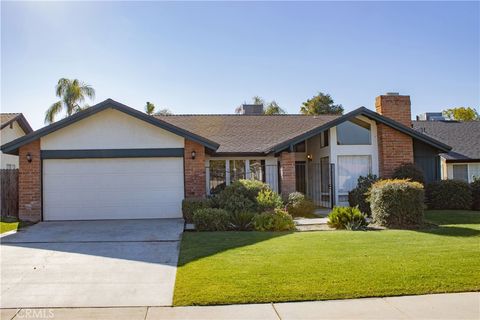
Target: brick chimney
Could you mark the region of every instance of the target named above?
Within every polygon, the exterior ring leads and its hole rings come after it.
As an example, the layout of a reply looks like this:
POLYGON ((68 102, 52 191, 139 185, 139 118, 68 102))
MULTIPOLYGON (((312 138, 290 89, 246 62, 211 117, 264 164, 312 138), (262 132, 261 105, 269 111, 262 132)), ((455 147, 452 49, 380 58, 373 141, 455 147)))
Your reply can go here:
MULTIPOLYGON (((379 156, 379 166, 380 176, 386 178, 391 177, 395 169, 399 166, 405 163, 414 163, 413 146, 413 141, 411 137, 392 128, 383 124, 378 124, 377 129, 379 156)), ((375 101, 376 112, 400 123, 410 128, 411 126, 411 107, 410 96, 404 96, 397 93, 388 93, 385 95, 378 96, 375 101)))

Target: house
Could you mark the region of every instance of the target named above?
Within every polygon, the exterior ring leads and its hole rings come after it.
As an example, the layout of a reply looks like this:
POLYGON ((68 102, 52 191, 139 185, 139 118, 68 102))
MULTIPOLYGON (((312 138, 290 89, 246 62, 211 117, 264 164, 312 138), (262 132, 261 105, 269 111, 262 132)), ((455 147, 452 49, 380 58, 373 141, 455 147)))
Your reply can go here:
POLYGON ((441 153, 439 156, 439 161, 437 166, 439 169, 441 179, 457 179, 472 182, 475 176, 480 178, 480 121, 470 121, 466 122, 450 121, 413 121, 413 128, 418 131, 433 138, 441 141, 452 147, 452 150, 447 153, 441 153))
MULTIPOLYGON (((32 132, 33 131, 29 124, 25 118, 22 113, 0 113, 1 130, 0 137, 1 141, 1 145, 5 144, 16 139, 32 132)), ((18 168, 19 164, 17 155, 4 154, 3 151, 0 155, 0 169, 14 169, 18 168)))
POLYGON ((181 217, 181 203, 184 198, 201 197, 239 178, 260 179, 285 196, 297 190, 304 192, 320 206, 346 205, 348 192, 355 187, 358 176, 371 173, 386 177, 390 176, 396 167, 404 163, 419 162, 423 165, 433 165, 441 153, 448 153, 451 148, 444 143, 411 128, 410 96, 389 94, 376 97, 375 112, 363 107, 341 116, 272 115, 268 116, 256 114, 257 108, 245 108, 246 113, 241 115, 190 115, 150 116, 110 99, 1 146, 2 152, 20 156, 19 180, 19 217, 26 220, 67 220, 169 218, 181 217))

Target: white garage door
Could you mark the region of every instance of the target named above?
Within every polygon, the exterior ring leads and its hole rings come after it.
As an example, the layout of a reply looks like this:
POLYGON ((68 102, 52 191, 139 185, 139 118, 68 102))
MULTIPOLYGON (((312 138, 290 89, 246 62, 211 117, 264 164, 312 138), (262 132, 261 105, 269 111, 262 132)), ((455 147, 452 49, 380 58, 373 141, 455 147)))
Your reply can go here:
POLYGON ((113 159, 89 159, 43 160, 43 178, 44 220, 81 220, 114 219, 178 218, 182 217, 181 210, 181 202, 184 196, 183 173, 183 158, 117 158, 113 159))

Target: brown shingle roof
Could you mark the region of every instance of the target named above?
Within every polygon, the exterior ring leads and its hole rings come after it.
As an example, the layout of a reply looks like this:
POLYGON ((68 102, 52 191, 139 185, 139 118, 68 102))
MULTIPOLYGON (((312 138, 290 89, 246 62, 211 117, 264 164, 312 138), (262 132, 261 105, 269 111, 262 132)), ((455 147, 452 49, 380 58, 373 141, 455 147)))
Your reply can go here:
POLYGON ((276 145, 300 135, 319 126, 327 123, 339 117, 334 115, 315 116, 297 115, 261 115, 257 116, 253 115, 174 115, 164 116, 156 115, 155 117, 186 130, 221 144, 216 153, 262 153, 267 152, 276 145))

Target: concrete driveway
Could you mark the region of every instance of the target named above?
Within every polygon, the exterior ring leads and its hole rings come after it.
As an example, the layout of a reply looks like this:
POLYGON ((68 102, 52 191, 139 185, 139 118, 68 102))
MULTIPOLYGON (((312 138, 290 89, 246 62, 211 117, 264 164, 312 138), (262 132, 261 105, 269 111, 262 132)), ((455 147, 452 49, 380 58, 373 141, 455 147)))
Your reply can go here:
POLYGON ((41 222, 22 231, 1 238, 1 289, 0 308, 57 307, 101 307, 124 306, 168 306, 172 304, 174 284, 181 237, 183 229, 183 219, 156 219, 152 220, 124 220, 41 222))

